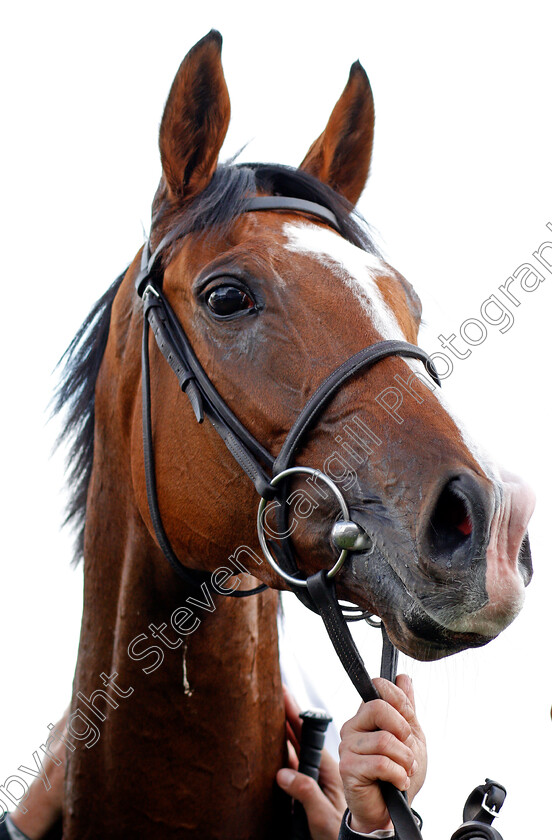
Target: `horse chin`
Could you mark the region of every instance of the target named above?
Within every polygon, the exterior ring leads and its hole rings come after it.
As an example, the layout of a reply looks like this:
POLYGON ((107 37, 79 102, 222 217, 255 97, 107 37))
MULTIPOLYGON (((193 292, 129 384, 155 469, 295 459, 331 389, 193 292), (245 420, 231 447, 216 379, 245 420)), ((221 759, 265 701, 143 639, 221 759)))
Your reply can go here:
POLYGON ((420 661, 430 661, 443 658, 470 648, 481 647, 492 641, 513 618, 513 614, 503 621, 496 616, 490 621, 474 620, 488 609, 488 605, 477 611, 467 610, 459 621, 459 604, 441 605, 441 609, 429 611, 423 601, 434 602, 435 594, 427 580, 425 597, 419 598, 412 594, 414 587, 407 587, 388 562, 388 558, 376 551, 370 555, 357 553, 351 567, 352 574, 347 580, 349 595, 339 595, 353 601, 360 607, 371 611, 382 619, 391 641, 404 654, 420 661), (448 616, 446 624, 440 619, 439 612, 448 616))
POLYGON ((383 620, 389 636, 394 645, 404 654, 420 661, 432 661, 447 657, 467 649, 484 646, 495 638, 495 634, 490 636, 472 632, 460 632, 452 630, 439 623, 419 608, 414 608, 408 617, 401 616, 399 621, 392 615, 387 614, 383 620))

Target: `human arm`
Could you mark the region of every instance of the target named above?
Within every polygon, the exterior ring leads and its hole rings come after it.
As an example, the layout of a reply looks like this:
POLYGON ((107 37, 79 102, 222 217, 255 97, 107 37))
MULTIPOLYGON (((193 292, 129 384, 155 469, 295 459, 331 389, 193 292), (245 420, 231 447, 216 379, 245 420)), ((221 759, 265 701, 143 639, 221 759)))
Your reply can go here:
MULTIPOLYGON (((42 758, 42 771, 39 777, 34 780, 30 787, 24 802, 25 811, 19 809, 9 814, 9 819, 15 828, 30 840, 40 840, 46 836, 61 816, 63 797, 66 756, 66 748, 61 740, 56 740, 49 748, 49 754, 45 753, 42 758)), ((67 713, 56 725, 54 730, 63 734, 67 719, 67 713)))
POLYGON ((325 750, 322 755, 320 786, 310 778, 297 772, 297 755, 301 725, 299 709, 291 696, 286 692, 286 708, 288 736, 290 747, 290 767, 279 771, 277 778, 278 784, 291 796, 302 803, 306 812, 313 840, 346 840, 367 834, 375 837, 393 837, 392 826, 377 783, 379 779, 389 780, 402 790, 407 789, 410 802, 422 786, 425 776, 427 760, 424 735, 416 718, 412 686, 408 677, 402 675, 397 678, 397 685, 378 679, 374 681, 382 700, 363 703, 354 718, 346 723, 341 731, 340 769, 325 750), (342 817, 347 804, 351 810, 347 815, 347 824, 342 825, 342 817))
POLYGON ((318 783, 310 777, 298 772, 298 758, 302 721, 299 716, 300 709, 291 694, 284 687, 284 695, 286 714, 286 727, 288 743, 288 767, 277 772, 277 784, 293 798, 302 804, 306 811, 310 832, 313 840, 337 840, 341 821, 346 805, 337 763, 324 748, 322 752, 318 783))
POLYGON ((356 715, 344 725, 341 731, 340 758, 340 774, 343 782, 345 797, 350 810, 349 827, 354 832, 366 835, 378 831, 392 831, 393 827, 378 784, 380 780, 389 782, 399 789, 406 792, 410 804, 424 783, 427 767, 427 756, 425 738, 416 715, 412 683, 406 675, 399 675, 396 685, 384 679, 373 680, 381 699, 361 704, 356 715))

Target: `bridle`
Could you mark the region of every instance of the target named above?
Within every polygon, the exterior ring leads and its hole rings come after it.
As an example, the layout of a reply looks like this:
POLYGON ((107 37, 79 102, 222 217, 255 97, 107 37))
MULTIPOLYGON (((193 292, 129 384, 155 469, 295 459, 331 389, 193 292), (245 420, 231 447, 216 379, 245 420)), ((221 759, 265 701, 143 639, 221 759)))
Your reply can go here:
MULTIPOLYGON (((358 528, 350 519, 347 503, 336 484, 326 475, 310 468, 293 466, 295 453, 324 408, 336 393, 351 377, 367 370, 385 358, 397 356, 421 360, 432 378, 439 384, 439 379, 429 356, 418 347, 405 341, 383 340, 365 348, 346 360, 318 386, 292 425, 276 458, 248 431, 217 391, 203 369, 183 328, 163 292, 162 254, 175 241, 176 235, 169 232, 152 253, 149 241, 145 244, 135 288, 143 303, 144 323, 142 349, 142 407, 144 456, 147 494, 151 519, 158 543, 165 557, 178 576, 189 585, 200 586, 208 580, 206 574, 186 568, 177 557, 164 528, 158 502, 152 428, 149 353, 149 332, 151 328, 160 351, 178 378, 179 386, 189 399, 197 421, 201 424, 206 416, 237 462, 252 482, 261 498, 258 516, 258 532, 264 555, 272 567, 286 582, 305 605, 321 615, 332 642, 350 678, 365 702, 379 696, 369 676, 346 623, 367 615, 344 615, 350 608, 341 606, 337 599, 334 580, 347 557, 348 549, 344 546, 332 569, 320 571, 306 579, 301 576, 289 538, 282 539, 280 543, 266 538, 263 518, 267 502, 280 498, 277 514, 282 533, 286 532, 288 508, 284 497, 288 476, 306 472, 319 479, 332 491, 338 502, 344 523, 358 528)), ((246 200, 241 212, 281 210, 315 216, 341 233, 337 218, 327 207, 301 199, 278 196, 259 196, 246 200)), ((382 792, 394 825, 397 840, 413 840, 421 835, 404 796, 389 783, 381 783, 382 792)), ((394 681, 396 674, 396 652, 382 627, 384 644, 381 674, 394 681)), ((257 594, 267 588, 266 583, 248 591, 228 590, 223 593, 234 598, 257 594)))

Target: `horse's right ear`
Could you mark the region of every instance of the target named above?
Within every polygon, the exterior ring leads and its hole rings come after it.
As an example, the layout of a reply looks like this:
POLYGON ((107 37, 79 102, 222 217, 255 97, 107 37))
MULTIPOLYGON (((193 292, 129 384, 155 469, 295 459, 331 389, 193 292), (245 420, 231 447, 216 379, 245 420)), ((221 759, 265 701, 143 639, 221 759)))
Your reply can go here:
POLYGON ((371 160, 374 132, 374 103, 370 83, 362 65, 357 61, 352 65, 348 82, 340 98, 334 108, 324 131, 313 144, 299 168, 309 173, 339 192, 354 205, 358 201, 367 180, 371 160))
POLYGON ((191 49, 182 62, 171 87, 160 126, 159 145, 164 176, 169 200, 174 203, 181 203, 201 192, 209 183, 216 169, 219 153, 226 135, 230 118, 230 102, 221 62, 222 35, 213 29, 191 49))

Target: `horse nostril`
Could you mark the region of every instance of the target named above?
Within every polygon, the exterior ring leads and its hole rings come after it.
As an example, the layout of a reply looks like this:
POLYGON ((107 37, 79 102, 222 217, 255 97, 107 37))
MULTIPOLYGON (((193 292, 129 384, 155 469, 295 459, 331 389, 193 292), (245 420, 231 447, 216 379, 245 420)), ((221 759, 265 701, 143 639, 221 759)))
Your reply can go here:
POLYGON ((462 475, 449 480, 441 491, 429 520, 426 532, 427 549, 431 561, 447 568, 469 564, 478 555, 485 518, 485 514, 481 491, 475 480, 468 476, 462 475))

